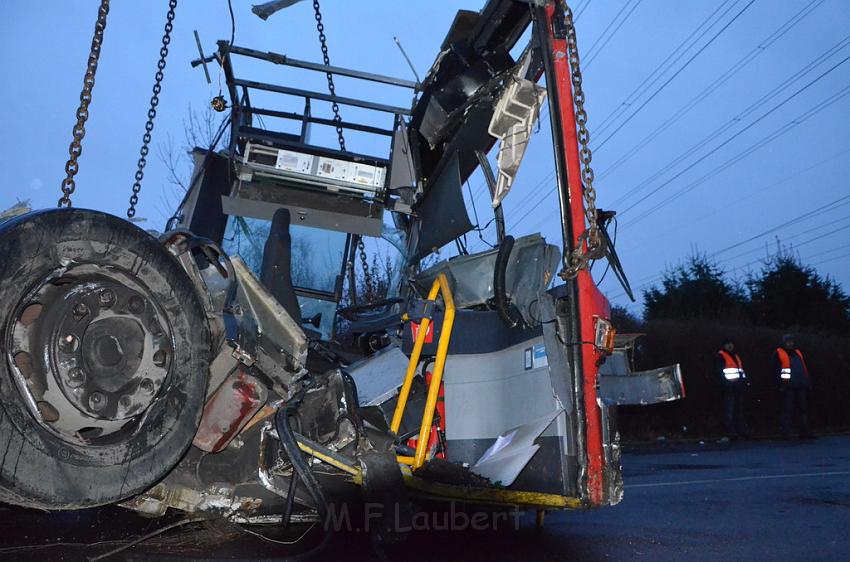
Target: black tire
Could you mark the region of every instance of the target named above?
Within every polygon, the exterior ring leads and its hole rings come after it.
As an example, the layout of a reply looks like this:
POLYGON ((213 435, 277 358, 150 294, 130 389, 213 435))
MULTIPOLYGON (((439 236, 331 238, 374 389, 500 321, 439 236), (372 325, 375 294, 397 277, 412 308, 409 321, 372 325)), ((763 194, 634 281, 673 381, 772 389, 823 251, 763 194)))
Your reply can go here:
POLYGON ((0 360, 0 501, 45 509, 73 509, 114 503, 148 489, 176 465, 187 450, 196 431, 202 410, 209 368, 209 330, 203 308, 191 282, 179 264, 152 236, 129 222, 104 213, 77 209, 32 212, 0 226, 0 360), (119 268, 145 286, 160 306, 171 329, 174 345, 168 376, 135 431, 124 438, 93 446, 72 442, 51 431, 26 407, 8 360, 12 345, 5 335, 17 308, 32 286, 69 259, 79 262, 119 268))

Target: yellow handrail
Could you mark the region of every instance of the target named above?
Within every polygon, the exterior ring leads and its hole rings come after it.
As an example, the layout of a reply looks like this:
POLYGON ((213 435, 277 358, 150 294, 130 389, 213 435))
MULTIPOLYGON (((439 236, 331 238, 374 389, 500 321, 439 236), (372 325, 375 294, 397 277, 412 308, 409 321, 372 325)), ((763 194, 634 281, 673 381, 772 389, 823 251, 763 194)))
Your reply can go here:
MULTIPOLYGON (((445 274, 440 273, 434 281, 427 297, 429 301, 434 301, 440 293, 443 298, 445 309, 443 323, 437 349, 435 364, 430 383, 415 453, 412 465, 415 470, 424 464, 431 432, 432 424, 450 340, 455 314, 455 308, 451 291, 445 274)), ((398 432, 407 403, 412 384, 430 322, 429 318, 423 318, 420 323, 403 384, 400 391, 398 400, 390 427, 394 434, 398 432)), ((409 457, 399 462, 409 463, 409 457)))

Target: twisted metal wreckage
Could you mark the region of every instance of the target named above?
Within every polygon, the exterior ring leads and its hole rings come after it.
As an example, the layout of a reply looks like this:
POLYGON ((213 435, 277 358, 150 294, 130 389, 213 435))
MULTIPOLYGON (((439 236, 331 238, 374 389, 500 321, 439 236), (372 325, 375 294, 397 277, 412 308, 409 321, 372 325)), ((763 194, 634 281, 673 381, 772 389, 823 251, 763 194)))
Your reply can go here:
MULTIPOLYGON (((212 100, 218 110, 229 108, 230 145, 222 151, 196 149, 193 183, 165 234, 157 239, 122 218, 69 206, 109 4, 104 0, 98 21, 60 209, 24 213, 0 225, 2 346, 0 377, 0 501, 56 511, 115 503, 154 516, 172 509, 223 514, 237 522, 276 523, 324 520, 329 504, 355 497, 393 507, 428 498, 537 510, 614 505, 622 496, 616 406, 675 400, 684 394, 678 366, 632 373, 627 354, 631 339, 615 337, 608 304, 593 282, 588 264, 606 258, 628 288, 605 228, 613 213, 597 210, 575 30, 568 6, 556 0, 489 0, 480 12, 459 11, 432 66, 421 83, 332 66, 323 40, 324 63, 317 64, 219 41, 216 53, 192 64, 220 64, 230 97, 212 100), (515 239, 507 233, 501 203, 509 193, 542 104, 549 107, 563 252, 537 233, 515 239), (461 242, 458 256, 422 269, 421 260, 472 230, 461 186, 479 167, 488 184, 498 239, 496 248, 469 254, 461 242), (329 93, 237 78, 235 62, 244 58, 327 75, 329 93), (386 299, 363 300, 374 293, 363 237, 383 237, 398 253, 386 299), (337 95, 333 78, 341 76, 416 94, 410 108, 337 95), (375 157, 346 150, 344 133, 349 131, 388 140, 389 153, 375 157), (344 120, 340 105, 391 117, 390 129, 344 120), (255 106, 262 93, 302 99, 303 112, 255 106), (311 143, 313 125, 336 129, 339 148, 311 143), (295 133, 266 129, 262 117, 299 124, 295 133), (358 348, 340 346, 334 331, 344 325, 358 348), (332 105, 332 119, 312 115, 316 102, 332 105), (366 295, 356 296, 358 251, 366 295), (498 142, 497 167, 493 170, 486 154, 498 142), (319 246, 336 261, 323 263, 319 246)), ((131 207, 133 217, 153 126, 176 1, 172 0, 131 207)))

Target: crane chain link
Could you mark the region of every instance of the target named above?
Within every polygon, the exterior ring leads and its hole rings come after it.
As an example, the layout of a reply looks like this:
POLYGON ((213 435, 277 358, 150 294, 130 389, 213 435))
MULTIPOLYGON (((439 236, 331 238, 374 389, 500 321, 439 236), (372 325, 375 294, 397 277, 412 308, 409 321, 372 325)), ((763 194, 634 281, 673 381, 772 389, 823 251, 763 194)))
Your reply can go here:
MULTIPOLYGON (((324 27, 319 0, 313 0, 313 5, 317 29, 324 63, 326 66, 330 66, 330 61, 326 35, 324 32, 324 27)), ((340 110, 338 103, 332 101, 333 120, 337 134, 341 151, 346 151, 346 147, 343 130, 341 125, 342 121, 339 110, 340 110)), ((336 96, 334 78, 332 72, 327 72, 328 91, 332 96, 336 96)))
POLYGON ((109 10, 109 0, 101 0, 96 21, 82 90, 80 96, 80 104, 76 112, 76 123, 72 130, 72 141, 69 147, 69 153, 70 157, 65 166, 66 177, 62 181, 61 186, 62 196, 58 201, 58 207, 72 207, 71 196, 76 189, 75 176, 79 170, 78 159, 82 152, 82 140, 85 135, 85 124, 89 115, 89 106, 92 100, 92 93, 95 82, 95 78, 109 10))
MULTIPOLYGON (((360 236, 357 245, 361 266, 363 272, 365 289, 369 300, 375 299, 373 281, 365 249, 365 244, 360 236)), ((325 66, 330 66, 330 59, 319 0, 313 0, 313 6, 320 46, 325 66)), ((335 100, 332 104, 333 120, 337 134, 340 148, 342 151, 346 151, 346 147, 339 105, 335 100)), ((332 72, 328 71, 326 74, 328 86, 328 90, 331 96, 336 96, 334 78, 332 72)))
POLYGON ((149 146, 152 139, 152 133, 157 112, 166 62, 169 50, 177 0, 169 0, 169 4, 160 51, 160 57, 157 63, 157 70, 150 100, 150 107, 147 114, 147 120, 145 124, 145 131, 136 170, 127 215, 130 220, 135 217, 137 204, 149 152, 149 146))
POLYGON ((375 299, 376 296, 373 291, 374 285, 369 267, 364 243, 361 236, 358 241, 358 245, 359 255, 364 276, 364 284, 369 300, 375 299))
POLYGON ((582 86, 582 76, 573 14, 567 3, 563 1, 567 46, 575 108, 575 118, 578 128, 579 156, 582 164, 581 175, 585 208, 585 216, 589 226, 579 237, 578 244, 569 257, 570 264, 559 275, 565 279, 575 278, 581 269, 588 269, 590 261, 604 257, 606 249, 603 243, 597 219, 596 192, 593 186, 595 175, 591 166, 592 154, 589 144, 590 136, 587 127, 588 116, 584 107, 585 97, 582 86))

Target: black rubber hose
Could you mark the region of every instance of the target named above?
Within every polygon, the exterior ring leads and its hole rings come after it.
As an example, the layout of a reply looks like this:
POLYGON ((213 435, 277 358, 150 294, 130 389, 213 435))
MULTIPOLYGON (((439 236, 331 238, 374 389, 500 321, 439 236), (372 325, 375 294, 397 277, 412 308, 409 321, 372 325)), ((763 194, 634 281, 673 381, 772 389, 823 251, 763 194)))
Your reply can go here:
MULTIPOLYGON (((288 456, 293 467, 293 480, 297 474, 306 487, 316 506, 319 515, 323 533, 322 540, 313 549, 285 559, 291 562, 312 560, 320 552, 326 549, 330 543, 333 535, 332 529, 328 525, 328 504, 315 477, 300 450, 289 422, 292 408, 288 403, 279 408, 275 416, 275 425, 281 444, 288 456)), ((294 491, 295 485, 289 487, 294 491)))
POLYGON ((515 240, 513 236, 507 235, 500 245, 496 259, 493 284, 495 308, 500 318, 507 327, 514 328, 520 324, 521 319, 516 309, 510 303, 506 294, 506 272, 511 252, 513 248, 515 240))
MULTIPOLYGON (((282 523, 284 528, 288 527, 290 522, 293 509, 298 479, 296 474, 293 469, 289 484, 282 523)), ((297 423, 299 434, 301 431, 301 427, 300 418, 295 417, 297 423)))
POLYGON ((294 506, 294 500, 297 489, 297 483, 298 479, 294 473, 290 479, 290 480, 287 492, 287 496, 282 519, 282 524, 284 528, 288 527, 291 520, 291 517, 294 506))
POLYGON ((327 502, 315 476, 301 453, 288 419, 291 409, 290 404, 285 404, 278 409, 275 418, 275 425, 282 445, 296 473, 305 486, 315 504, 323 525, 327 523, 328 507, 327 502))

